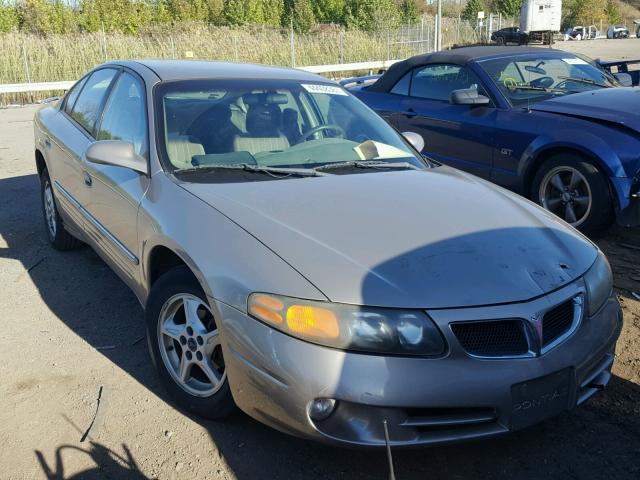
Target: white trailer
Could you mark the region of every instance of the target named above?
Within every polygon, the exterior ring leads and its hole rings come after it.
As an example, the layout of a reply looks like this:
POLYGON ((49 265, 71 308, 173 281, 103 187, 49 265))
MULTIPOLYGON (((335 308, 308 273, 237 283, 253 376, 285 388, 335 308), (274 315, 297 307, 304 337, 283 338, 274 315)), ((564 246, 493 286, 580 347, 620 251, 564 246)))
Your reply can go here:
POLYGON ((527 34, 529 41, 541 41, 546 44, 551 42, 554 34, 560 32, 562 9, 562 0, 526 0, 521 7, 520 24, 520 29, 527 34))

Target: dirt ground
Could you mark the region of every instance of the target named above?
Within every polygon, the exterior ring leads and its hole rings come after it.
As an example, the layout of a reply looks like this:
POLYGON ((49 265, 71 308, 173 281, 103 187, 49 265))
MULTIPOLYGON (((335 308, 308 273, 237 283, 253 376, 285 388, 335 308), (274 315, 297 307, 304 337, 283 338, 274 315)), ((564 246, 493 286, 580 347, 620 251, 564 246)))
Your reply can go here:
MULTIPOLYGON (((388 479, 385 452, 340 450, 296 439, 267 428, 240 413, 225 422, 209 422, 183 414, 168 400, 151 366, 144 341, 142 309, 130 292, 89 247, 66 253, 55 252, 46 242, 33 156, 32 118, 37 106, 0 110, 0 431, 0 479, 137 478, 296 479, 388 479), (88 437, 82 441, 97 408, 98 413, 88 437)), ((625 311, 625 324, 619 344, 610 387, 579 409, 529 429, 494 440, 444 447, 394 452, 397 479, 523 478, 569 479, 640 478, 640 303, 631 293, 640 291, 640 230, 613 229, 598 242, 610 258, 615 272, 616 289, 625 311)))

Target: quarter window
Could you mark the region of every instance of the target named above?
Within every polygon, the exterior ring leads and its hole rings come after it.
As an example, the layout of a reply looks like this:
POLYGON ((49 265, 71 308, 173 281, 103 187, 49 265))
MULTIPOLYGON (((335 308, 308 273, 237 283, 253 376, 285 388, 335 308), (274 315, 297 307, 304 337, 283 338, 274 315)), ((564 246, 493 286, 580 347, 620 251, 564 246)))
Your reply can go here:
POLYGON ((143 154, 146 149, 146 120, 144 96, 144 90, 140 81, 130 74, 125 72, 119 78, 105 107, 100 128, 97 135, 97 140, 123 140, 134 144, 136 153, 143 154))
POLYGON ((410 89, 410 95, 414 97, 429 99, 434 100, 449 101, 450 93, 454 90, 470 88, 475 85, 479 88, 481 94, 480 81, 474 73, 466 67, 457 65, 441 64, 437 65, 431 65, 413 70, 413 76, 410 89))
POLYGON ((70 113, 71 117, 89 132, 93 132, 100 110, 102 103, 110 85, 118 70, 111 69, 100 69, 92 74, 86 82, 70 113))
POLYGON ((71 89, 68 93, 65 100, 64 109, 66 113, 70 114, 76 100, 78 96, 81 91, 83 86, 86 81, 87 76, 76 83, 71 89))
POLYGON ((407 96, 409 94, 409 90, 411 79, 412 72, 409 72, 402 77, 395 85, 392 89, 390 93, 407 96))

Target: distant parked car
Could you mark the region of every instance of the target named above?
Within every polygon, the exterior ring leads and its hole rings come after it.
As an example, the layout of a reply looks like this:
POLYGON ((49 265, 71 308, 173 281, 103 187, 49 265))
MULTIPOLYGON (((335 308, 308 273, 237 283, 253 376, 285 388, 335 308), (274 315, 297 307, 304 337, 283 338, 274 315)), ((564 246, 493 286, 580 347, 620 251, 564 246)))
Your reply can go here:
POLYGON ((640 39, 640 19, 636 19, 638 20, 634 20, 634 24, 636 25, 636 31, 635 29, 636 38, 640 39))
POLYGON ((422 134, 425 140, 424 153, 441 162, 468 171, 525 195, 585 232, 603 229, 615 218, 623 225, 640 225, 640 123, 638 115, 638 91, 632 88, 622 88, 612 74, 582 58, 563 51, 544 48, 500 47, 468 47, 419 56, 394 64, 376 83, 361 86, 352 80, 345 81, 359 97, 401 131, 410 130, 422 134))
POLYGON ((623 25, 613 25, 608 28, 607 33, 607 39, 624 39, 629 38, 629 31, 627 27, 623 25))
POLYGON ((590 26, 574 26, 573 28, 566 31, 564 39, 567 40, 584 40, 593 39, 597 38, 598 33, 595 24, 590 26))
POLYGON ((526 44, 528 40, 527 34, 520 30, 520 27, 515 26, 501 29, 491 34, 491 40, 499 45, 504 45, 510 43, 514 43, 520 45, 526 44))
MULTIPOLYGON (((164 386, 185 410, 210 418, 225 418, 237 406, 263 423, 296 436, 349 447, 410 446, 483 439, 528 427, 580 405, 608 385, 623 314, 615 294, 610 266, 598 247, 554 216, 521 197, 461 171, 429 161, 418 153, 422 139, 414 132, 401 135, 336 82, 304 71, 204 61, 111 61, 84 75, 59 103, 43 107, 35 117, 35 159, 40 179, 46 235, 54 249, 67 250, 82 240, 90 244, 136 294, 145 311, 148 348, 164 386)), ((67 302, 85 302, 68 288, 67 302)))

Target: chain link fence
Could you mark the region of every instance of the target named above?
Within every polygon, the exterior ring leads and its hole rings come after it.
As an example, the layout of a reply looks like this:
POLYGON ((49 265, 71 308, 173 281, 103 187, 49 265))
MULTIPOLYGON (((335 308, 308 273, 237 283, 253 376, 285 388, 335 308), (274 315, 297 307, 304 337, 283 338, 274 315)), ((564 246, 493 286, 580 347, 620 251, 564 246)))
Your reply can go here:
MULTIPOLYGON (((288 66, 300 66, 347 63, 404 58, 412 55, 434 51, 436 40, 435 18, 425 16, 419 23, 403 26, 394 30, 374 32, 351 31, 333 27, 307 34, 297 34, 292 31, 261 27, 231 28, 197 25, 182 30, 149 32, 135 36, 118 33, 95 32, 91 33, 42 36, 19 33, 0 34, 0 83, 13 83, 73 80, 97 64, 113 59, 148 58, 176 59, 181 58, 246 62, 288 66)), ((443 48, 463 43, 474 43, 481 40, 481 36, 468 22, 454 18, 442 18, 443 48)))

